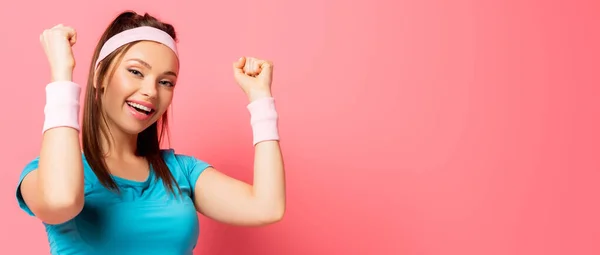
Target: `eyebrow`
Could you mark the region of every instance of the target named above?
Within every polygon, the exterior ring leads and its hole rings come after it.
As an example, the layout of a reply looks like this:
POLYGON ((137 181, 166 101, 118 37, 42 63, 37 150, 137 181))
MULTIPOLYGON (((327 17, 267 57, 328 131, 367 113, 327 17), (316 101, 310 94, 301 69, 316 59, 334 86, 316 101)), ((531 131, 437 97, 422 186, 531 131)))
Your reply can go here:
MULTIPOLYGON (((127 60, 131 61, 135 61, 141 64, 147 68, 150 69, 152 69, 152 66, 146 62, 138 58, 132 58, 127 60)), ((171 71, 168 71, 163 74, 170 75, 172 75, 176 77, 177 77, 177 74, 175 72, 171 71)))

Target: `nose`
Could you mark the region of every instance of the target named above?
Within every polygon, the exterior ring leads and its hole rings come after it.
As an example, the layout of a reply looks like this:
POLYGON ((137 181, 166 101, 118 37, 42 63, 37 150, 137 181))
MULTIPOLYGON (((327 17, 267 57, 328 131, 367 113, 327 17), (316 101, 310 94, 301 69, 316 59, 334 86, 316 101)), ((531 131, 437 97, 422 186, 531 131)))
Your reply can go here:
POLYGON ((152 80, 154 79, 146 79, 142 84, 140 89, 140 93, 145 96, 149 98, 156 98, 157 92, 157 84, 152 80))

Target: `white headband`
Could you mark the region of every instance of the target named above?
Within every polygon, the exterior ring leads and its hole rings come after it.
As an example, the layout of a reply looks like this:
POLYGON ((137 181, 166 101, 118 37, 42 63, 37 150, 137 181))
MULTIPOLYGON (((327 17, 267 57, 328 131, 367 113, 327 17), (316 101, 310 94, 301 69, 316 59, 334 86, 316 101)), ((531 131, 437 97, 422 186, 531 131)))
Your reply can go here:
POLYGON ((96 69, 99 63, 107 56, 120 47, 128 43, 145 40, 157 42, 163 44, 171 49, 178 57, 178 53, 176 43, 172 37, 167 33, 159 29, 153 27, 147 26, 143 26, 132 29, 129 29, 119 33, 107 40, 101 49, 97 60, 95 66, 96 69))

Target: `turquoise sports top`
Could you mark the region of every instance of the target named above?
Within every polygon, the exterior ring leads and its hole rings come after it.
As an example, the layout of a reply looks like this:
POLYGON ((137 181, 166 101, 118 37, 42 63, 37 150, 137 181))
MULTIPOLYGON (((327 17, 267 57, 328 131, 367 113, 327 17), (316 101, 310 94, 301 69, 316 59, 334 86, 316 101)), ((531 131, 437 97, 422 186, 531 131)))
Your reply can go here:
MULTIPOLYGON (((69 221, 56 225, 44 224, 47 233, 51 254, 56 255, 121 255, 191 255, 196 245, 199 234, 199 226, 198 215, 193 202, 193 194, 196 181, 209 164, 190 156, 175 154, 173 149, 161 151, 166 162, 181 189, 183 196, 177 197, 168 193, 161 180, 155 181, 155 176, 152 170, 146 182, 138 182, 113 176, 121 191, 120 195, 103 187, 83 156, 85 187, 85 204, 80 214, 69 221)), ((25 203, 20 192, 21 181, 30 172, 38 167, 39 156, 24 167, 20 177, 16 197, 21 208, 30 215, 35 216, 25 203)))

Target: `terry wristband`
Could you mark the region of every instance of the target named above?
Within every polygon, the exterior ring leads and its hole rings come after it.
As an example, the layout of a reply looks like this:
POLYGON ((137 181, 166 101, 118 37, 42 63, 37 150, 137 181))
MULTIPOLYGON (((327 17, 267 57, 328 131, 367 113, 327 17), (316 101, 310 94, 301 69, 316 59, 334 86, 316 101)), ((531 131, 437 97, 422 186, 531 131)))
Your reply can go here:
POLYGON ((253 144, 255 145, 260 142, 264 141, 275 140, 279 140, 278 127, 278 115, 276 111, 275 106, 274 99, 271 97, 267 97, 256 100, 250 103, 247 107, 250 113, 251 117, 251 123, 253 134, 253 144))
POLYGON ((52 82, 46 86, 46 102, 44 110, 45 115, 45 119, 42 133, 52 128, 59 127, 70 127, 80 131, 79 120, 79 114, 80 106, 79 101, 81 89, 79 85, 73 82, 67 81, 61 81, 57 82, 52 82))

